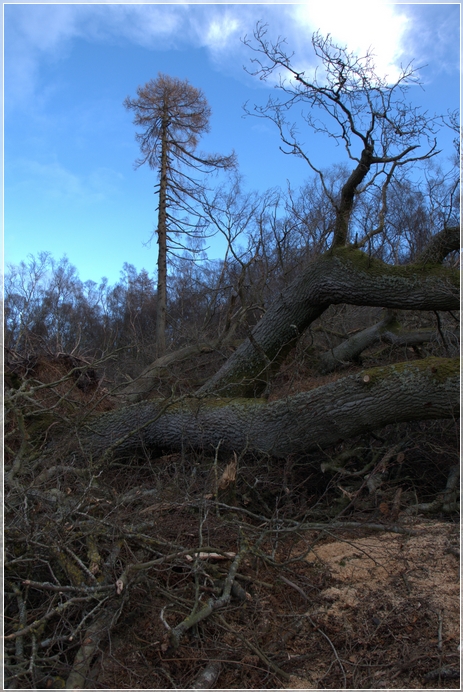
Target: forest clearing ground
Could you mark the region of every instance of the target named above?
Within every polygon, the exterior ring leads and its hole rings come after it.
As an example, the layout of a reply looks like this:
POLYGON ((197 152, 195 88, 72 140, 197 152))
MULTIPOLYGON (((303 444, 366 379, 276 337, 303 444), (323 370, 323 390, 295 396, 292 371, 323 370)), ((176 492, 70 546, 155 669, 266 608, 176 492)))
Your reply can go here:
MULTIPOLYGON (((181 618, 181 599, 189 595, 190 569, 173 568, 161 581, 166 583, 158 591, 155 585, 132 596, 133 607, 128 618, 122 618, 107 650, 98 665, 97 687, 107 689, 187 687, 211 660, 223 663, 215 688, 221 689, 291 688, 298 689, 459 689, 459 680, 455 678, 459 660, 459 534, 457 524, 406 518, 401 526, 413 534, 372 533, 361 528, 354 532, 337 530, 328 535, 310 531, 298 534, 298 540, 290 539, 278 548, 275 555, 278 562, 298 558, 287 568, 269 565, 252 557, 245 559, 240 568, 239 584, 246 590, 246 601, 233 599, 219 617, 208 618, 184 640, 173 656, 163 655, 161 645, 166 631, 158 615, 167 602, 172 604, 165 612, 165 618, 174 627, 181 618), (289 676, 284 680, 264 664, 266 656, 289 676), (169 600, 166 588, 175 599, 169 600), (308 546, 314 547, 305 557, 308 546)), ((187 507, 167 513, 157 528, 164 537, 186 543, 195 533, 187 507)), ((204 526, 212 545, 219 545, 222 550, 236 551, 236 527, 218 517, 210 516, 204 526)))
MULTIPOLYGON (((409 536, 385 534, 373 535, 353 539, 347 535, 342 539, 330 540, 316 546, 307 558, 309 564, 321 566, 329 571, 333 584, 318 594, 318 602, 307 611, 320 629, 330 634, 334 643, 347 634, 351 653, 345 644, 341 655, 346 661, 346 672, 355 677, 358 667, 370 667, 374 688, 425 688, 458 687, 458 681, 442 680, 438 686, 438 675, 428 680, 426 675, 440 667, 439 661, 444 652, 451 655, 454 665, 458 663, 460 647, 460 592, 458 551, 459 537, 458 528, 448 523, 418 520, 409 526, 418 534, 409 536)), ((311 662, 306 671, 291 679, 291 686, 317 690, 325 674, 325 661, 311 662)))
MULTIPOLYGON (((86 689, 190 689, 213 664, 218 672, 213 686, 217 689, 459 689, 459 536, 457 486, 446 494, 445 486, 458 464, 458 430, 453 420, 392 424, 377 435, 359 437, 318 453, 287 456, 284 461, 262 454, 185 450, 159 456, 146 451, 132 457, 111 459, 102 467, 93 467, 86 457, 73 456, 65 445, 53 448, 46 458, 31 461, 9 486, 5 501, 8 570, 6 627, 10 679, 38 689, 62 688, 78 672, 86 689), (229 600, 183 632, 180 642, 169 652, 169 635, 212 602, 220 601, 236 555, 244 550, 229 600), (98 638, 84 662, 80 653, 96 632, 98 638), (380 464, 389 472, 376 483, 380 464), (88 587, 102 590, 98 596, 88 596, 88 587), (59 609, 76 601, 65 615, 59 609), (32 677, 30 657, 37 657, 32 677)), ((81 379, 80 365, 74 375, 65 377, 64 364, 56 359, 50 364, 37 362, 41 377, 53 383, 36 391, 40 414, 59 410, 65 425, 71 420, 66 408, 76 405, 102 412, 117 405, 100 387, 93 393, 81 379)), ((318 386, 316 379, 304 366, 281 372, 270 395, 280 398, 318 386)), ((19 449, 21 440, 11 421, 10 439, 19 449)), ((51 423, 45 415, 43 424, 45 446, 51 423)), ((339 378, 339 374, 324 376, 322 385, 339 378)))

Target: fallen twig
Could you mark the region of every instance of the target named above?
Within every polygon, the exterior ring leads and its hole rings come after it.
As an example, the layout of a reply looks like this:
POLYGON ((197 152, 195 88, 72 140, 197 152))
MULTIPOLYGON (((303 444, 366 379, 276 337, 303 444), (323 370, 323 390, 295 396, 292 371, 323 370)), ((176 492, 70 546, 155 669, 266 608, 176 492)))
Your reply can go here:
POLYGON ((330 638, 326 634, 312 619, 308 614, 307 616, 308 620, 317 631, 327 640, 331 647, 333 651, 342 673, 344 682, 343 689, 347 689, 347 680, 345 670, 339 657, 336 649, 330 638))
POLYGON ((262 662, 282 678, 285 680, 290 680, 290 675, 283 671, 277 664, 273 663, 259 647, 229 626, 225 619, 221 615, 217 615, 218 619, 225 628, 244 643, 259 657, 262 662))
POLYGON ((11 634, 5 636, 4 639, 7 640, 15 639, 36 629, 43 623, 55 616, 60 614, 71 605, 72 605, 78 602, 83 602, 91 600, 95 596, 85 596, 83 597, 78 597, 72 598, 54 608, 41 618, 22 629, 11 634))
POLYGON ((164 645, 165 650, 172 648, 177 649, 180 643, 180 639, 186 631, 210 615, 213 611, 223 607, 229 602, 233 584, 239 564, 248 550, 248 546, 246 544, 235 557, 226 578, 222 595, 216 600, 210 598, 205 606, 200 610, 192 613, 174 628, 170 630, 168 637, 169 642, 164 645))

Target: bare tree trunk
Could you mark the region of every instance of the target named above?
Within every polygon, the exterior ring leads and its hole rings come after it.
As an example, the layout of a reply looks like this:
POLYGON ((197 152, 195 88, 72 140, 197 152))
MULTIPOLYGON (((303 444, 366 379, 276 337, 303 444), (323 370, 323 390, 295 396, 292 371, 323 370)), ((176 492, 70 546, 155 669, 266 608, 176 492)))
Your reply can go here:
POLYGON ((346 245, 349 234, 349 225, 355 197, 356 190, 367 175, 372 165, 373 153, 373 145, 366 145, 362 152, 360 160, 357 166, 352 172, 345 184, 342 186, 339 205, 336 206, 336 217, 332 248, 346 245))
POLYGON ((353 247, 340 247, 328 252, 308 265, 290 286, 285 289, 269 308, 250 335, 209 382, 197 392, 202 395, 215 393, 225 396, 255 396, 262 393, 268 381, 307 327, 332 304, 347 303, 357 305, 379 306, 394 309, 433 310, 456 310, 459 306, 459 272, 439 265, 421 265, 393 266, 384 263, 353 247))
POLYGON ((96 457, 106 454, 129 454, 141 448, 157 453, 191 447, 200 450, 212 450, 220 445, 220 450, 241 452, 246 450, 283 457, 289 454, 323 448, 365 432, 403 421, 448 418, 459 415, 459 359, 428 358, 418 361, 401 363, 367 370, 311 391, 269 403, 261 399, 209 400, 194 399, 171 404, 144 402, 102 415, 93 425, 82 442, 87 453, 96 457))
POLYGON ((167 178, 168 156, 168 120, 164 119, 162 125, 162 145, 160 175, 159 198, 158 229, 157 227, 158 243, 158 257, 157 266, 158 270, 157 293, 156 330, 156 349, 158 358, 164 355, 166 348, 166 342, 165 338, 166 328, 167 288, 167 178))
POLYGON ((320 358, 320 370, 325 374, 356 361, 363 351, 380 341, 399 346, 414 346, 439 339, 438 334, 435 330, 426 329, 410 331, 401 330, 395 315, 392 311, 387 311, 385 317, 379 322, 357 333, 337 346, 324 353, 320 358))
POLYGON ((169 367, 176 363, 189 359, 200 353, 206 353, 214 351, 214 345, 202 344, 194 344, 180 349, 174 352, 168 353, 157 359, 145 368, 137 378, 132 381, 123 389, 117 392, 118 396, 122 396, 127 402, 136 403, 149 395, 160 381, 165 374, 169 367))

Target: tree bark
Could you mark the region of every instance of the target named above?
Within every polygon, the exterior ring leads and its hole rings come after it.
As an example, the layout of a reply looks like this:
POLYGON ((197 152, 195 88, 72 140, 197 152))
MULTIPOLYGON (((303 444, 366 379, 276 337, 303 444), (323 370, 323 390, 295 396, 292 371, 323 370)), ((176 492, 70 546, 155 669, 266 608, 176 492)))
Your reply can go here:
POLYGON ((444 229, 432 237, 431 241, 428 245, 415 261, 418 264, 437 263, 438 264, 442 263, 446 256, 452 252, 461 249, 461 244, 460 226, 451 226, 444 229))
POLYGON ((269 403, 261 399, 209 400, 196 399, 170 404, 144 402, 102 415, 87 432, 82 442, 85 452, 99 458, 105 454, 128 455, 140 449, 151 450, 154 454, 187 448, 212 451, 220 445, 220 451, 233 452, 250 451, 284 457, 292 453, 306 452, 330 446, 342 440, 398 422, 455 417, 459 410, 459 359, 426 358, 422 360, 369 369, 311 391, 269 403))
POLYGON ((324 353, 320 358, 320 371, 325 374, 355 361, 361 354, 365 350, 378 341, 386 342, 398 346, 414 346, 439 339, 438 334, 435 330, 425 329, 410 331, 400 329, 394 313, 387 311, 385 317, 379 322, 357 333, 337 346, 324 353))
POLYGON ((336 209, 336 219, 333 237, 332 248, 346 245, 349 234, 349 225, 353 207, 356 191, 370 170, 373 158, 373 145, 367 145, 363 150, 357 167, 353 170, 348 179, 342 187, 340 197, 340 202, 336 209))
POLYGON ((165 334, 166 330, 167 290, 167 192, 168 142, 168 103, 166 102, 164 106, 164 117, 162 121, 161 136, 161 158, 159 192, 158 223, 157 231, 158 241, 158 256, 157 267, 158 271, 157 286, 156 321, 156 349, 158 359, 164 355, 166 348, 165 334))
POLYGON ((201 395, 217 393, 223 396, 256 396, 262 393, 269 379, 277 370, 282 361, 307 327, 327 309, 330 304, 347 303, 357 305, 377 306, 394 309, 433 310, 455 310, 459 308, 459 272, 439 265, 420 264, 401 266, 388 265, 353 247, 333 249, 309 264, 297 279, 279 295, 249 336, 218 372, 198 391, 201 395))
POLYGON ((116 393, 130 403, 135 403, 148 396, 158 383, 169 367, 176 363, 186 360, 200 353, 206 353, 214 351, 215 346, 206 344, 194 344, 167 354, 157 359, 143 370, 140 375, 120 391, 116 393))

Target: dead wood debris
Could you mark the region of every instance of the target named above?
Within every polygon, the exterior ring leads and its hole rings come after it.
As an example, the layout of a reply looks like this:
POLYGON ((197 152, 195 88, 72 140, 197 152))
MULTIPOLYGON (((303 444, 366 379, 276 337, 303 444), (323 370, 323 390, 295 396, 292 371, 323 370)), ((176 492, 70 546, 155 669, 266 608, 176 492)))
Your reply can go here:
POLYGON ((5 515, 5 685, 7 689, 88 688, 96 689, 211 688, 409 688, 421 686, 458 689, 455 670, 459 655, 458 523, 454 523, 457 488, 455 464, 444 446, 449 430, 434 423, 412 436, 408 428, 395 429, 389 438, 356 439, 351 449, 340 448, 311 459, 288 458, 285 463, 245 456, 222 463, 217 455, 172 454, 162 458, 145 457, 100 465, 79 462, 71 447, 50 448, 50 412, 79 433, 76 410, 84 421, 89 408, 106 409, 99 390, 84 392, 66 373, 58 384, 31 382, 26 388, 12 388, 8 400, 5 515), (407 515, 407 506, 438 508, 435 519, 407 515), (368 491, 366 480, 381 461, 381 483, 368 491), (428 486, 419 484, 420 475, 433 477, 428 486), (436 479, 442 492, 434 505, 436 479))

